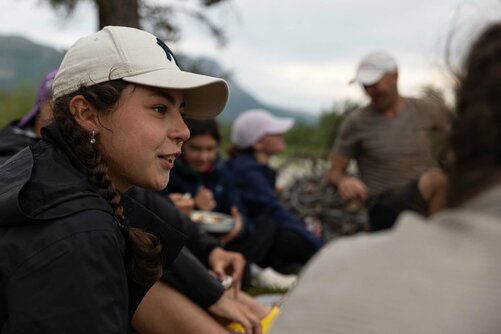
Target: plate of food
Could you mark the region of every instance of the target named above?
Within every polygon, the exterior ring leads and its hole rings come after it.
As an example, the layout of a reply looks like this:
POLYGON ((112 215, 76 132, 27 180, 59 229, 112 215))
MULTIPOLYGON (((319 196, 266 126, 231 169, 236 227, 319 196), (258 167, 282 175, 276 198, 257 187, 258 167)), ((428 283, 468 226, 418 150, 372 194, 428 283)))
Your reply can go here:
POLYGON ((191 220, 198 224, 206 231, 212 233, 227 233, 233 229, 235 225, 235 221, 233 217, 228 215, 216 212, 207 211, 193 210, 190 216, 191 220))

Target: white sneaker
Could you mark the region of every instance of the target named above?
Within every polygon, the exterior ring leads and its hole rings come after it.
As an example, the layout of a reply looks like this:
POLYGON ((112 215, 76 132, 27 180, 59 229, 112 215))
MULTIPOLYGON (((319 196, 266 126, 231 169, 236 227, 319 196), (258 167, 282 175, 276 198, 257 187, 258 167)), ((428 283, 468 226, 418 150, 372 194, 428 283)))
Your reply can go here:
POLYGON ((296 283, 297 279, 297 275, 285 275, 277 272, 273 269, 271 267, 267 267, 260 272, 251 282, 252 285, 264 288, 275 289, 286 290, 292 287, 296 283))

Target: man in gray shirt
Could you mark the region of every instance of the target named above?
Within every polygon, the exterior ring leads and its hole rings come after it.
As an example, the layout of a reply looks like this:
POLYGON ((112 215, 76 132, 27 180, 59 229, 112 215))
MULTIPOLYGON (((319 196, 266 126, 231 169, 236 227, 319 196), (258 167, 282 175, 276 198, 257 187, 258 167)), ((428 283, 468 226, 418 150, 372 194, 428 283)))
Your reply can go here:
POLYGON ((371 100, 370 104, 353 112, 343 121, 334 146, 328 178, 329 182, 336 186, 342 198, 348 201, 364 201, 388 189, 397 187, 417 178, 422 173, 435 165, 435 160, 432 154, 430 137, 435 130, 447 132, 451 122, 451 114, 442 106, 430 100, 402 97, 398 90, 398 65, 392 56, 384 52, 373 52, 364 57, 359 65, 355 79, 363 88, 371 100), (357 162, 360 178, 347 175, 347 168, 352 158, 357 162))

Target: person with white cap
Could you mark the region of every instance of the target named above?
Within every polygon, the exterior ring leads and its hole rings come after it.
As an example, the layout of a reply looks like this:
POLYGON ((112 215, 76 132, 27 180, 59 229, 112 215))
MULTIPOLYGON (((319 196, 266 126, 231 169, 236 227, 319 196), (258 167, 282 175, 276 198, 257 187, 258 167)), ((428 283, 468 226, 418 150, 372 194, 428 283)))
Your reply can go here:
POLYGON ((347 116, 342 124, 334 144, 328 176, 328 181, 337 188, 342 198, 349 202, 354 201, 363 202, 379 194, 384 190, 400 186, 411 180, 415 179, 423 172, 436 165, 432 152, 430 137, 436 129, 438 133, 447 133, 452 119, 451 114, 445 107, 428 99, 419 99, 400 96, 398 88, 398 67, 394 58, 387 53, 378 51, 370 53, 363 58, 358 67, 355 77, 352 81, 360 84, 370 99, 370 104, 355 111, 347 116), (354 177, 347 174, 348 165, 352 159, 356 161, 360 178, 354 177))
POLYGON ((12 121, 7 126, 0 130, 0 165, 9 158, 22 149, 37 142, 41 135, 41 128, 50 122, 52 113, 50 104, 52 95, 51 90, 53 81, 57 72, 57 68, 48 72, 40 81, 34 105, 31 110, 20 119, 12 121))
POLYGON ((292 118, 277 117, 264 110, 254 109, 241 113, 233 122, 231 130, 232 154, 227 164, 234 177, 237 188, 248 215, 252 219, 262 216, 268 217, 277 228, 266 266, 269 266, 283 274, 297 274, 304 265, 323 244, 321 237, 320 223, 313 224, 314 229, 308 229, 305 223, 286 208, 279 199, 275 191, 276 172, 268 166, 271 156, 284 151, 286 147, 283 136, 295 124, 292 118))
POLYGON ((190 135, 182 117, 211 118, 223 111, 229 92, 227 83, 221 79, 181 71, 171 50, 154 35, 138 29, 108 26, 96 33, 78 40, 67 52, 52 85, 53 101, 53 122, 42 129, 42 138, 36 144, 21 151, 0 167, 0 252, 3 256, 0 266, 0 326, 5 333, 33 332, 44 333, 127 333, 131 318, 142 298, 176 256, 183 244, 184 235, 128 197, 125 192, 134 185, 159 191, 167 185, 170 171, 183 143, 190 135))

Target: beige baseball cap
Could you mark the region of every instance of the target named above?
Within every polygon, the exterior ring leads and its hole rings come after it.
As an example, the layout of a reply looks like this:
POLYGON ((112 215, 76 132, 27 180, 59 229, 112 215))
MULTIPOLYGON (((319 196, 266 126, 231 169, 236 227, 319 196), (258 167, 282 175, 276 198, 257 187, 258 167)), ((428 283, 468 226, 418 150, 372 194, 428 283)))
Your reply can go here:
POLYGON ((240 114, 233 122, 231 130, 231 143, 240 149, 243 149, 251 147, 259 141, 263 136, 273 134, 283 134, 290 130, 294 124, 294 119, 286 117, 277 117, 265 110, 259 109, 251 109, 240 114))
POLYGON ((386 52, 376 51, 368 54, 362 59, 357 69, 355 78, 350 81, 350 83, 357 82, 362 85, 372 85, 378 82, 385 74, 390 73, 396 72, 398 67, 395 59, 391 55, 386 52))
POLYGON ((179 68, 173 53, 165 43, 150 33, 134 28, 115 26, 107 26, 98 32, 80 39, 69 48, 62 62, 53 84, 53 95, 54 99, 71 93, 83 86, 90 86, 104 82, 119 79, 132 83, 154 87, 183 90, 186 115, 192 118, 203 119, 213 118, 223 111, 228 99, 229 93, 228 84, 222 79, 183 71, 179 68))

